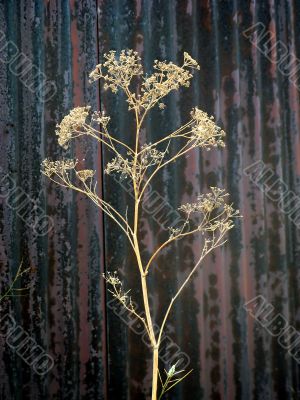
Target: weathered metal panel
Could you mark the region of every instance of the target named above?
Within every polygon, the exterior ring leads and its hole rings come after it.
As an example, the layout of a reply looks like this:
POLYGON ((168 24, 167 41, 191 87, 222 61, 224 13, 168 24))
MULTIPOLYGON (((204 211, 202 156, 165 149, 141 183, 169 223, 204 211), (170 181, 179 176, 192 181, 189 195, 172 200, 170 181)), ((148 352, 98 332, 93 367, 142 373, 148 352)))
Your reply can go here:
MULTIPOLYGON (((185 50, 202 64, 189 89, 169 95, 164 111, 154 111, 146 121, 143 135, 151 142, 185 121, 192 107, 197 105, 214 116, 227 132, 226 149, 222 151, 195 152, 168 168, 153 181, 151 195, 160 194, 167 205, 175 209, 184 201, 193 201, 198 194, 212 185, 224 186, 244 217, 230 234, 228 244, 208 258, 193 281, 178 300, 167 325, 167 333, 174 347, 162 350, 161 358, 174 355, 176 346, 190 357, 191 376, 169 394, 171 399, 299 399, 299 365, 268 331, 244 310, 243 303, 261 294, 274 308, 274 316, 280 312, 295 329, 300 329, 299 312, 299 229, 282 207, 280 201, 266 192, 266 179, 254 182, 242 171, 260 159, 268 168, 274 182, 277 176, 295 196, 299 196, 300 152, 298 71, 300 52, 300 8, 298 2, 266 0, 257 2, 214 0, 118 0, 52 1, 42 2, 0 1, 0 29, 32 63, 29 75, 34 73, 33 66, 55 84, 58 92, 46 102, 14 72, 5 49, 0 51, 0 153, 1 179, 7 172, 17 186, 38 203, 55 224, 47 235, 40 236, 4 197, 0 204, 0 235, 1 291, 17 270, 20 260, 35 267, 29 296, 4 303, 2 312, 8 312, 55 360, 54 368, 46 376, 38 376, 2 340, 0 352, 0 399, 143 399, 147 397, 151 380, 151 355, 142 339, 142 329, 111 303, 100 275, 103 270, 121 268, 125 287, 131 288, 135 301, 141 297, 138 272, 123 234, 86 199, 49 183, 39 172, 40 161, 47 156, 55 158, 73 155, 83 164, 97 168, 99 184, 105 198, 124 211, 131 197, 110 177, 103 176, 103 165, 109 159, 94 142, 78 143, 69 153, 59 149, 54 133, 55 125, 71 107, 87 104, 106 110, 112 117, 112 130, 123 140, 132 140, 133 119, 121 94, 115 98, 88 82, 88 72, 102 59, 105 51, 132 48, 139 51, 149 73, 154 59, 164 59, 180 62, 185 50), (263 48, 244 33, 257 22, 263 26, 269 40, 263 48), (285 64, 280 61, 286 50, 289 55, 285 64)), ((176 288, 190 269, 199 252, 199 238, 177 244, 157 259, 156 268, 150 275, 151 302, 156 323, 160 325, 164 311, 176 288)), ((140 233, 143 243, 143 253, 146 258, 167 235, 166 224, 158 221, 162 216, 149 206, 144 210, 140 233)), ((43 78, 39 74, 32 88, 43 78)))
MULTIPOLYGON (((11 64, 1 63, 1 167, 15 179, 17 186, 24 190, 32 200, 39 200, 39 204, 55 224, 47 235, 40 236, 3 201, 2 208, 2 245, 1 272, 7 285, 7 273, 12 278, 21 259, 28 265, 35 266, 36 270, 30 296, 13 300, 9 309, 16 320, 55 360, 54 368, 44 376, 39 376, 12 351, 2 345, 1 358, 1 399, 39 398, 66 399, 103 398, 105 391, 106 358, 103 283, 99 278, 103 264, 103 232, 101 215, 86 199, 52 185, 40 174, 40 163, 47 155, 55 159, 71 155, 59 149, 55 135, 55 126, 71 107, 88 103, 97 109, 99 105, 97 88, 88 85, 88 72, 97 62, 97 20, 96 5, 94 1, 54 2, 5 1, 1 3, 1 29, 5 34, 5 39, 14 42, 19 52, 27 56, 32 64, 27 74, 44 73, 46 81, 53 81, 57 88, 56 94, 45 101, 39 98, 36 88, 30 89, 11 70, 11 64)), ((101 165, 101 153, 94 143, 89 143, 82 147, 76 147, 71 152, 80 160, 86 158, 86 164, 101 165)))

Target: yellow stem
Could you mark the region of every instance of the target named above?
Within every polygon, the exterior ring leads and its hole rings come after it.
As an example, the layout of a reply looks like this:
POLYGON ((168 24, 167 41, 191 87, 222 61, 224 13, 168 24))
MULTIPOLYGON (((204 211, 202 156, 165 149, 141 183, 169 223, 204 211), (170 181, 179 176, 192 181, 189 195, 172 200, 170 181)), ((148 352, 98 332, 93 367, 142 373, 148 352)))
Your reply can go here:
POLYGON ((152 400, 157 400, 157 390, 158 368, 158 347, 156 341, 153 325, 150 309, 148 292, 146 276, 147 276, 144 270, 140 252, 138 237, 139 206, 139 192, 138 183, 136 180, 136 169, 138 154, 139 135, 141 124, 137 110, 135 110, 136 120, 136 138, 134 159, 133 168, 133 182, 135 203, 134 208, 133 241, 136 256, 141 278, 142 292, 147 325, 148 329, 149 338, 153 349, 153 369, 152 392, 152 400))
POLYGON ((152 383, 152 393, 151 400, 157 400, 157 392, 158 374, 158 370, 159 372, 158 365, 158 357, 159 347, 157 346, 156 345, 153 349, 153 364, 152 383))

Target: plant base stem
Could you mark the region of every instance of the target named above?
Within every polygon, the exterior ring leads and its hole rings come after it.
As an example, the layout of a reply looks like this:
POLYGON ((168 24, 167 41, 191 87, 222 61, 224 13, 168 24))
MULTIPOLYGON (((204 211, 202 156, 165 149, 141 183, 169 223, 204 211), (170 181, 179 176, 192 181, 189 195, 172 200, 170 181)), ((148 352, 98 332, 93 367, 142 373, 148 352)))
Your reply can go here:
POLYGON ((152 387, 152 395, 151 400, 157 400, 157 391, 158 373, 158 347, 154 347, 153 352, 153 368, 152 387))

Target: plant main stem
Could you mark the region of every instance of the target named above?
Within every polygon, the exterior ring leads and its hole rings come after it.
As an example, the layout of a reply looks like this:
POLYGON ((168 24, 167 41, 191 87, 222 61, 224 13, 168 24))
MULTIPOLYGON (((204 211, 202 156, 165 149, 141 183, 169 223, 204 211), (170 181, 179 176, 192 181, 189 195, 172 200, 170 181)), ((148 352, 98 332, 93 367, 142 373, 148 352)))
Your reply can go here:
POLYGON ((152 384, 152 395, 151 400, 157 400, 157 391, 158 373, 158 353, 159 349, 158 345, 157 345, 153 347, 153 365, 152 384))
MULTIPOLYGON (((138 237, 139 208, 139 193, 137 183, 134 178, 133 182, 135 199, 134 212, 133 240, 134 251, 135 251, 141 279, 142 290, 144 306, 146 318, 146 323, 148 327, 149 334, 149 338, 152 346, 153 352, 152 387, 152 393, 151 400, 157 400, 157 392, 158 370, 158 345, 156 341, 150 309, 147 282, 146 278, 147 274, 144 269, 140 252, 138 237)), ((138 152, 138 144, 140 127, 141 123, 139 120, 138 114, 136 112, 136 124, 137 122, 134 162, 133 170, 135 176, 137 162, 138 152)))

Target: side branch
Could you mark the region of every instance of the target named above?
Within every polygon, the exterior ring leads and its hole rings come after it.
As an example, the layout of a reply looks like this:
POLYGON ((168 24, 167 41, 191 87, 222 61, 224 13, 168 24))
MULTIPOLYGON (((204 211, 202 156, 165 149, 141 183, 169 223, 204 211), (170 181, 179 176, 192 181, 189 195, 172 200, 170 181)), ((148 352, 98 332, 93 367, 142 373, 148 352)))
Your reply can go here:
POLYGON ((195 147, 194 145, 190 146, 189 147, 190 143, 188 143, 184 145, 179 152, 175 154, 172 158, 157 166, 145 183, 139 195, 139 201, 140 201, 147 187, 151 181, 154 177, 161 169, 185 154, 195 147))
POLYGON ((203 247, 201 255, 199 259, 187 277, 178 290, 175 295, 172 299, 168 307, 161 326, 159 333, 158 340, 158 344, 160 344, 165 324, 175 301, 178 297, 184 288, 190 280, 192 276, 195 272, 203 260, 210 252, 216 248, 221 246, 226 243, 227 240, 221 242, 221 240, 224 236, 226 232, 225 232, 221 234, 220 235, 216 242, 212 244, 210 248, 208 250, 206 245, 203 247))
POLYGON ((145 274, 147 274, 150 267, 153 261, 157 256, 167 245, 176 240, 193 234, 200 231, 198 226, 197 228, 191 231, 183 233, 181 233, 175 236, 170 237, 170 238, 158 247, 149 260, 145 268, 145 274))
POLYGON ((31 268, 27 268, 23 270, 22 271, 23 265, 23 260, 22 260, 19 266, 16 274, 13 280, 7 290, 1 295, 0 296, 0 304, 5 298, 10 297, 18 297, 26 295, 22 293, 27 292, 29 288, 28 286, 21 288, 15 288, 15 285, 19 278, 28 272, 31 268))
POLYGON ((114 145, 113 142, 125 148, 132 155, 133 151, 130 146, 129 146, 125 143, 123 141, 119 140, 110 134, 107 129, 106 126, 103 126, 105 132, 98 130, 87 124, 84 125, 86 131, 83 132, 78 131, 78 133, 80 132, 82 136, 86 134, 91 136, 102 143, 106 145, 117 154, 119 154, 114 145), (110 141, 108 142, 103 139, 107 139, 110 141))
MULTIPOLYGON (((87 185, 84 181, 83 183, 86 190, 84 190, 73 184, 70 180, 68 174, 61 174, 55 173, 61 181, 56 180, 47 174, 43 172, 46 176, 55 183, 61 186, 72 189, 87 196, 107 215, 121 228, 126 235, 133 249, 134 249, 134 246, 132 238, 132 229, 126 219, 110 204, 102 199, 93 191, 87 185)), ((94 189, 97 187, 95 185, 94 189)))
POLYGON ((112 273, 108 272, 107 274, 103 274, 104 280, 105 278, 106 283, 111 285, 112 289, 108 289, 109 292, 112 293, 113 297, 117 299, 124 308, 139 319, 141 321, 145 328, 150 338, 150 334, 148 326, 144 318, 140 315, 137 312, 131 298, 128 294, 131 291, 124 292, 122 287, 122 283, 119 279, 116 272, 112 273))
MULTIPOLYGON (((171 139, 181 137, 181 135, 179 135, 182 131, 191 126, 193 122, 193 120, 190 120, 189 122, 179 128, 175 131, 165 136, 161 139, 153 143, 148 145, 148 149, 154 148, 158 145, 162 143, 171 139)), ((138 155, 140 155, 147 149, 141 149, 138 155)))

